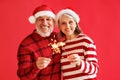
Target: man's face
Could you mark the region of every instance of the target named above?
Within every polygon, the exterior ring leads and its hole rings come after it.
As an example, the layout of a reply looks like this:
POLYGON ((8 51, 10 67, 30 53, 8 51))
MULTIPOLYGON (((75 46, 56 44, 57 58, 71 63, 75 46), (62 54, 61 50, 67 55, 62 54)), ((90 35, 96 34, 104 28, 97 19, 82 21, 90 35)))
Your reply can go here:
POLYGON ((54 28, 54 22, 53 18, 46 16, 40 16, 42 17, 38 17, 36 20, 36 24, 35 22, 36 26, 36 29, 39 34, 43 37, 49 36, 52 32, 54 28))

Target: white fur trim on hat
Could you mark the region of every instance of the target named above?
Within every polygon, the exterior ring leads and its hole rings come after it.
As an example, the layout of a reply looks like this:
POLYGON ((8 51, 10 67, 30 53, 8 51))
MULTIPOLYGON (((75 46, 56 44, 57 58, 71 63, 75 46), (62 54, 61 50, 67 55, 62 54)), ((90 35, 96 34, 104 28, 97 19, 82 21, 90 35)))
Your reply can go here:
POLYGON ((34 15, 29 17, 29 19, 28 19, 31 24, 34 24, 36 20, 36 18, 40 17, 41 16, 49 16, 53 18, 54 20, 55 18, 55 14, 53 12, 49 11, 40 11, 38 12, 34 15))
POLYGON ((58 24, 58 19, 64 14, 69 14, 74 17, 77 23, 81 22, 80 21, 80 19, 79 15, 72 10, 70 9, 64 9, 60 11, 59 11, 56 17, 57 22, 58 24))
POLYGON ((53 12, 49 11, 39 11, 41 12, 37 12, 35 15, 35 18, 38 18, 40 16, 49 16, 53 18, 55 18, 55 14, 53 12))

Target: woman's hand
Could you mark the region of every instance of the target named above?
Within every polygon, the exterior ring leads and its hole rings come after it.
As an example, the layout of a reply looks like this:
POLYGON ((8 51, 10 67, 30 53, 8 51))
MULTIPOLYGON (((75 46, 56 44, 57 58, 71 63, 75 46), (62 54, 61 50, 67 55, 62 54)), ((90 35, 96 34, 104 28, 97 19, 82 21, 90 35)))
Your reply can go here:
POLYGON ((67 58, 70 62, 74 63, 78 66, 80 66, 81 60, 79 55, 77 54, 72 54, 67 57, 67 58))

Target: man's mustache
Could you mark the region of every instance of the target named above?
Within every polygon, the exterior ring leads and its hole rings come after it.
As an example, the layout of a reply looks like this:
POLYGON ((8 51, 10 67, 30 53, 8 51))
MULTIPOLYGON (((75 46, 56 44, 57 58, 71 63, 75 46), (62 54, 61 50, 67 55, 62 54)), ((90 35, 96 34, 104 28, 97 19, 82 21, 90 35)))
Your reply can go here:
POLYGON ((50 27, 47 25, 43 25, 40 27, 44 28, 45 27, 50 27))

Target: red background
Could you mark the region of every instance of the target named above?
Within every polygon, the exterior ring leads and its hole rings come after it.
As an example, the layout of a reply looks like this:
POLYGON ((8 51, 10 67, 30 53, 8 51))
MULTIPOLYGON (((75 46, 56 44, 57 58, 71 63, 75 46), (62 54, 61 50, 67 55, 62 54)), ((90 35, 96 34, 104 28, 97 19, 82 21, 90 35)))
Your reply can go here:
MULTIPOLYGON (((33 9, 37 6, 42 4, 46 4, 54 9, 55 11, 56 12, 61 9, 68 6, 72 7, 80 15, 81 19, 80 25, 84 32, 85 33, 89 35, 95 42, 97 46, 98 57, 99 61, 100 68, 98 76, 99 80, 120 80, 120 75, 119 77, 120 69, 119 59, 120 53, 119 54, 120 42, 120 37, 119 39, 120 30, 119 32, 120 26, 120 0, 0 0, 0 38, 1 36, 0 43, 0 80, 18 80, 16 73, 17 67, 17 51, 19 44, 23 39, 25 37, 30 33, 31 33, 34 28, 34 25, 32 25, 28 22, 28 18, 32 13, 33 9)), ((54 31, 57 31, 56 27, 54 31)))

